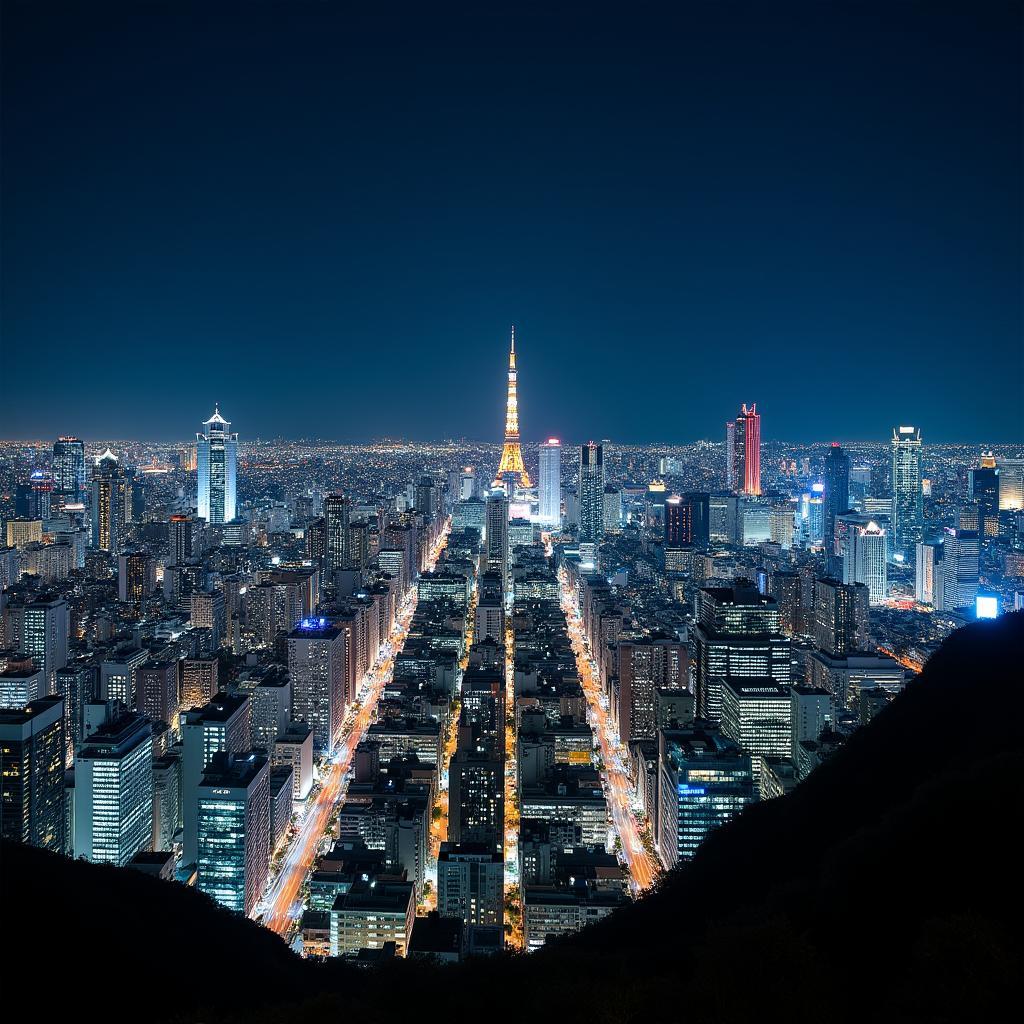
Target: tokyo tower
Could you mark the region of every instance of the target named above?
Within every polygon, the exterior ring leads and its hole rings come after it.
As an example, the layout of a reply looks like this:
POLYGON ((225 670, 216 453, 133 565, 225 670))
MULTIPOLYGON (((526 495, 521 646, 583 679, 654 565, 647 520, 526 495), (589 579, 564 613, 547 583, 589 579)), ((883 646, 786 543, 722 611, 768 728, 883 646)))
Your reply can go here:
POLYGON ((526 471, 521 451, 517 399, 517 376, 514 325, 511 334, 511 345, 509 357, 506 421, 504 445, 498 470, 492 486, 497 487, 506 485, 513 477, 517 477, 520 487, 527 488, 531 486, 531 481, 526 471))

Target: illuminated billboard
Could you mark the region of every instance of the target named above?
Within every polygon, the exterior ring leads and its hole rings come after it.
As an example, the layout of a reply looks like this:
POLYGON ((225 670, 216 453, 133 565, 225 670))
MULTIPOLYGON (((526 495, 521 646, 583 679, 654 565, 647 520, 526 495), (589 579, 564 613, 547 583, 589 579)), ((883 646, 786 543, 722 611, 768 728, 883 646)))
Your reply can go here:
POLYGON ((976 619, 994 619, 998 617, 999 613, 999 600, 997 596, 979 594, 976 598, 976 619))

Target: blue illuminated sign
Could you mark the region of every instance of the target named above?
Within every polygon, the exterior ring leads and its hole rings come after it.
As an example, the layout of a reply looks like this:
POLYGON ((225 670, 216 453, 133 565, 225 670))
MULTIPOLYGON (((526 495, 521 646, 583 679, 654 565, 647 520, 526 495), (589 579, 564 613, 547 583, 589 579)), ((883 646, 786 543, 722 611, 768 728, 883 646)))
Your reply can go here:
POLYGON ((327 619, 322 617, 303 618, 298 625, 301 630, 316 631, 325 629, 327 625, 327 619))

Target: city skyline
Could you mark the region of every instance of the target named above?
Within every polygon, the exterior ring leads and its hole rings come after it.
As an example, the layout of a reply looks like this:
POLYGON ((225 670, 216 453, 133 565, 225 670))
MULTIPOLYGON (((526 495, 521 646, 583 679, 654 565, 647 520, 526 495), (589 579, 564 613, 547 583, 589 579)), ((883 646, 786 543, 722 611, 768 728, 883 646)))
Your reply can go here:
POLYGON ((0 903, 4 966, 24 990, 56 928, 68 949, 60 983, 34 1000, 58 1020, 106 1023, 142 1006, 151 1022, 255 1020, 456 1021, 467 1006, 486 1024, 560 1020, 752 1022, 822 1007, 835 1024, 999 1019, 1024 952, 1013 828, 1024 728, 1012 705, 1024 661, 1024 94, 1024 0, 706 2, 578 8, 555 5, 349 5, 312 0, 1 0, 0 367, 0 903), (864 957, 883 934, 898 955, 864 957), (116 963, 117 991, 98 993, 116 963))
POLYGON ((646 443, 714 436, 739 401, 757 400, 767 438, 848 440, 874 437, 891 422, 921 423, 932 441, 1015 442, 1021 380, 1021 101, 1012 10, 988 4, 967 18, 945 8, 883 5, 885 30, 853 10, 791 4, 788 16, 760 5, 689 6, 630 22, 513 10, 431 22, 307 7, 280 21, 269 5, 247 4, 244 33, 227 6, 181 3, 158 8, 108 4, 120 16, 98 21, 79 5, 6 5, 4 38, 3 349, 11 380, 31 380, 40 354, 72 370, 45 388, 13 388, 0 415, 0 436, 102 435, 164 438, 193 431, 194 409, 222 403, 252 437, 488 437, 503 383, 492 373, 512 321, 518 325, 526 438, 580 434, 646 443), (202 388, 172 370, 205 352, 202 388))

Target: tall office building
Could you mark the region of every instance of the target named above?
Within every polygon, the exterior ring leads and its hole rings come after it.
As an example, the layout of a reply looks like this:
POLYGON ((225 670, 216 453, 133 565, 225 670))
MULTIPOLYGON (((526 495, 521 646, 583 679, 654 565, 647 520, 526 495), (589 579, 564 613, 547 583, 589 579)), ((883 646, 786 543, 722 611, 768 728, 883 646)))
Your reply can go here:
POLYGON ((711 508, 710 497, 707 493, 697 492, 691 492, 681 495, 672 495, 665 499, 664 512, 664 543, 667 558, 671 550, 693 547, 706 551, 711 539, 711 508))
POLYGON ((969 498, 977 503, 981 519, 980 530, 983 540, 998 537, 999 531, 999 517, 1000 487, 999 472, 993 457, 983 455, 981 460, 983 464, 969 471, 969 498))
POLYGON ((65 789, 64 778, 66 743, 64 727, 64 703, 60 697, 40 697, 20 708, 0 709, 0 838, 63 853, 65 849, 65 789))
POLYGON ((181 863, 185 865, 195 864, 198 854, 197 830, 198 790, 205 769, 219 752, 240 753, 248 748, 251 734, 251 708, 249 695, 220 692, 204 707, 185 712, 181 718, 182 750, 182 802, 183 848, 181 863))
POLYGON ((656 731, 656 694, 659 689, 686 689, 688 685, 688 654, 685 645, 675 638, 661 637, 640 637, 621 634, 615 645, 618 701, 613 710, 618 726, 619 737, 624 744, 641 739, 653 739, 656 731))
POLYGON ((834 526, 836 516, 848 511, 850 507, 849 485, 850 465, 850 458, 838 443, 833 443, 826 458, 824 474, 825 480, 823 520, 823 535, 826 552, 835 554, 834 543, 834 526))
POLYGON ((944 532, 942 561, 943 581, 943 610, 955 610, 973 608, 979 587, 980 538, 977 531, 947 528, 944 532))
POLYGON ((518 411, 517 388, 517 368, 515 348, 515 331, 512 327, 507 384, 507 397, 505 439, 499 466, 493 482, 494 487, 504 486, 510 498, 517 483, 526 489, 532 485, 524 464, 521 450, 518 411))
POLYGON ((236 487, 238 434, 230 432, 230 422, 225 420, 216 407, 214 413, 204 424, 205 430, 197 434, 198 516, 210 524, 224 524, 236 519, 236 487))
POLYGON ((814 585, 814 633, 817 647, 832 657, 845 658, 858 651, 867 650, 869 645, 869 612, 870 596, 868 587, 862 582, 843 583, 834 579, 817 579, 814 585))
POLYGON ((1024 509, 1024 459, 999 458, 998 462, 999 480, 999 511, 1014 511, 1024 509))
POLYGON ((579 516, 579 539, 581 544, 598 545, 605 534, 604 509, 605 482, 602 445, 590 442, 581 447, 580 455, 579 486, 580 511, 579 516))
POLYGON ((52 476, 44 470, 33 470, 27 483, 18 484, 15 491, 15 513, 17 517, 42 520, 50 519, 54 509, 53 497, 54 483, 52 476))
POLYGON ((756 496, 761 494, 760 463, 760 416, 756 410, 756 402, 748 408, 744 403, 735 423, 734 460, 734 485, 742 494, 756 496))
POLYGON ((888 594, 887 565, 887 532, 872 520, 866 526, 854 528, 847 537, 847 545, 844 556, 843 583, 861 583, 867 586, 871 605, 884 604, 888 594))
POLYGON ((726 438, 725 442, 726 488, 730 492, 735 491, 737 487, 736 464, 736 424, 734 420, 728 420, 725 425, 726 438))
POLYGON ((921 460, 921 431, 913 426, 899 426, 894 428, 891 443, 891 477, 892 501, 893 556, 900 559, 910 559, 923 535, 923 502, 921 460))
POLYGON ((477 497, 477 480, 475 467, 469 466, 463 468, 460 475, 459 496, 459 501, 465 501, 477 497))
POLYGON ((825 689, 800 684, 790 688, 791 727, 791 745, 790 757, 794 764, 799 765, 800 744, 805 741, 817 742, 825 730, 832 725, 832 695, 825 689))
POLYGON ((308 725, 313 729, 315 749, 320 752, 330 753, 339 739, 346 703, 355 696, 349 693, 346 684, 350 674, 348 660, 355 656, 354 645, 349 643, 349 634, 338 625, 321 618, 304 619, 288 635, 288 666, 292 687, 293 719, 308 725))
POLYGON ((915 578, 915 601, 938 608, 943 608, 943 570, 942 565, 943 545, 939 543, 919 543, 916 547, 915 578))
POLYGON ((136 710, 150 720, 156 722, 163 722, 172 728, 176 725, 179 711, 179 670, 177 661, 167 660, 150 660, 139 666, 136 672, 136 710))
POLYGON ((153 768, 153 822, 152 845, 154 851, 169 851, 173 848, 176 835, 182 827, 182 760, 179 752, 154 757, 153 768))
POLYGON ((211 701, 218 690, 219 661, 217 657, 185 658, 181 664, 181 685, 180 708, 185 711, 201 708, 211 701))
POLYGON ((107 449, 95 462, 91 483, 91 518, 93 547, 115 555, 119 552, 123 533, 130 516, 131 489, 124 471, 111 451, 107 449))
POLYGON ((154 594, 156 583, 156 566, 154 557, 146 549, 121 552, 118 557, 118 601, 138 606, 154 594))
POLYGON ((493 494, 488 498, 486 506, 486 559, 485 572, 498 574, 501 579, 503 590, 508 590, 509 574, 509 540, 508 535, 509 503, 507 497, 500 494, 493 494))
POLYGON ((215 755, 205 770, 197 792, 197 888, 231 910, 249 915, 257 904, 267 879, 270 855, 270 776, 268 758, 255 753, 236 755, 221 753, 215 755))
POLYGON ((168 524, 168 551, 165 564, 172 566, 188 564, 202 557, 202 537, 203 521, 192 516, 177 514, 170 517, 168 524))
POLYGON ((62 436, 57 439, 53 446, 52 470, 54 487, 57 494, 61 496, 61 505, 84 501, 86 485, 86 467, 83 441, 73 436, 62 436))
POLYGON ((659 730, 658 774, 657 853, 667 871, 692 860, 698 848, 708 834, 740 813, 744 807, 756 800, 756 791, 753 783, 751 757, 716 729, 694 728, 679 730, 659 730))
POLYGON ((741 681, 729 680, 723 688, 721 732, 753 757, 752 769, 755 781, 761 778, 760 766, 763 758, 788 758, 791 753, 791 698, 789 685, 779 685, 770 679, 741 681))
POLYGON ((804 631, 807 625, 803 614, 802 591, 802 580, 798 573, 791 571, 773 571, 768 578, 768 594, 775 598, 780 612, 780 631, 789 636, 804 631))
POLYGON ((439 514, 438 496, 438 490, 434 479, 428 475, 422 475, 417 484, 415 491, 415 508, 423 517, 425 522, 432 522, 439 514))
POLYGON ((558 438, 551 438, 539 446, 539 516, 541 524, 557 528, 561 525, 561 469, 560 465, 561 443, 558 438))
POLYGON ((790 679, 791 639, 781 632, 780 610, 774 598, 763 595, 747 581, 739 581, 732 587, 707 587, 697 592, 697 623, 690 632, 698 715, 716 724, 721 718, 722 688, 727 681, 770 678, 780 685, 789 685, 790 679))
POLYGON ((692 546, 693 539, 692 507, 678 495, 672 495, 666 499, 664 515, 664 543, 666 548, 678 548, 692 546))
POLYGON ((153 805, 153 745, 151 725, 144 717, 129 711, 104 724, 84 740, 75 758, 74 821, 74 856, 124 867, 138 853, 149 848, 152 840, 153 805))
POLYGON ((56 672, 67 665, 70 624, 69 606, 65 598, 56 594, 43 593, 11 597, 6 609, 6 645, 31 658, 36 668, 44 674, 45 694, 56 693, 56 672))
POLYGON ((351 561, 350 541, 351 511, 351 501, 341 494, 332 494, 325 497, 323 504, 325 531, 325 567, 328 573, 349 568, 351 561))

